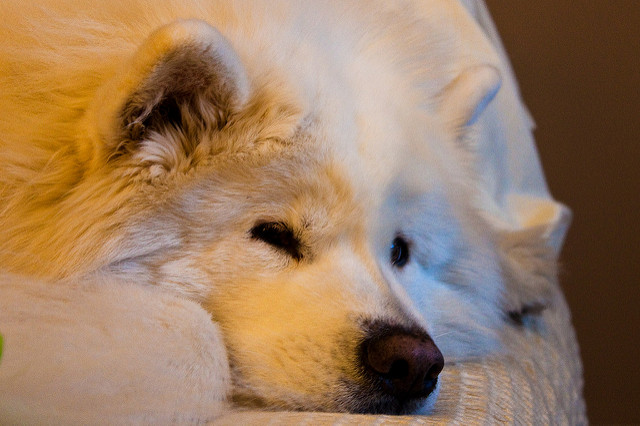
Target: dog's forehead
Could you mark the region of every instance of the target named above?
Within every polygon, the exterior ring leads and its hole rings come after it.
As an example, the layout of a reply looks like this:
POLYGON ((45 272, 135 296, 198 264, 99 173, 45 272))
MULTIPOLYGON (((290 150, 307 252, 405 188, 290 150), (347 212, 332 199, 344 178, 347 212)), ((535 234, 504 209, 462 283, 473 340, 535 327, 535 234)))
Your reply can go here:
MULTIPOLYGON (((277 76, 268 76, 279 84, 259 84, 247 107, 211 144, 225 146, 207 166, 212 172, 197 185, 205 189, 197 192, 208 199, 221 196, 235 207, 236 211, 252 217, 261 217, 266 221, 287 221, 308 229, 343 229, 365 223, 382 205, 386 187, 401 166, 400 154, 409 136, 402 130, 409 125, 381 106, 373 114, 369 110, 365 119, 360 103, 344 101, 343 94, 316 92, 313 99, 309 99, 289 84, 278 80, 277 76), (280 90, 272 90, 273 85, 280 90)), ((222 205, 222 201, 212 200, 212 203, 222 205)))
POLYGON ((357 162, 345 160, 349 155, 312 140, 315 135, 305 135, 301 141, 297 141, 300 145, 281 157, 275 158, 268 168, 275 183, 269 190, 274 201, 279 205, 290 221, 310 231, 319 230, 326 232, 330 229, 356 227, 358 221, 364 221, 374 202, 371 195, 375 192, 362 174, 363 166, 357 162))
POLYGON ((295 136, 274 142, 268 147, 263 146, 251 152, 224 154, 207 166, 203 172, 194 174, 190 190, 178 192, 180 210, 193 212, 196 221, 207 221, 205 212, 212 211, 216 216, 215 222, 234 223, 245 227, 257 221, 267 221, 284 222, 301 230, 327 232, 331 229, 354 227, 358 218, 362 220, 370 205, 369 194, 365 179, 361 178, 360 166, 348 162, 338 153, 321 140, 320 135, 296 131, 295 136))

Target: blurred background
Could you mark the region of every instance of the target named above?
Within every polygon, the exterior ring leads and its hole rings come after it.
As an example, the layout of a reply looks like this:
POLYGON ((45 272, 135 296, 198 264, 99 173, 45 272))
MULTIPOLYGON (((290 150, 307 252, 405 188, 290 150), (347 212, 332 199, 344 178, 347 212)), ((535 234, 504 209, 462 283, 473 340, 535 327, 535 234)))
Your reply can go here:
POLYGON ((536 140, 551 193, 573 210, 574 217, 561 257, 563 267, 561 282, 571 309, 582 352, 588 417, 592 423, 640 423, 640 0, 550 0, 520 1, 486 0, 504 43, 519 81, 523 97, 537 124, 536 140))

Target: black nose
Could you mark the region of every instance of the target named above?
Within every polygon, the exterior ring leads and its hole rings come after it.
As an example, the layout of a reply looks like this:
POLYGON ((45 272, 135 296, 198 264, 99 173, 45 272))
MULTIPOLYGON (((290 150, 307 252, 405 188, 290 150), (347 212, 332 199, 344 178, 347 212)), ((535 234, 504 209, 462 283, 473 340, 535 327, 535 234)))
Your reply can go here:
POLYGON ((368 371, 379 379, 383 392, 402 399, 424 398, 432 392, 437 383, 437 378, 444 366, 444 359, 442 354, 430 337, 425 332, 413 332, 398 328, 385 328, 379 332, 375 333, 363 343, 363 363, 368 371))

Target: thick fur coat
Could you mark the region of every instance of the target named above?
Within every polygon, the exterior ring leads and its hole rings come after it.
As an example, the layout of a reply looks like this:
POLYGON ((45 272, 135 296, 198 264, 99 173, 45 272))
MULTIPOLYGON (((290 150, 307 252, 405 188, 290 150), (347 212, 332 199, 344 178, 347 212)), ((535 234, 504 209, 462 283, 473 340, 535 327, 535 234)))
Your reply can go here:
POLYGON ((108 413, 111 419, 183 421, 213 418, 231 400, 238 404, 292 409, 402 413, 432 406, 438 388, 407 397, 385 390, 385 381, 372 373, 372 340, 391 330, 435 342, 447 359, 462 359, 497 349, 507 317, 542 310, 555 276, 552 259, 537 236, 504 235, 488 225, 480 208, 473 152, 473 124, 500 87, 500 60, 462 8, 447 0, 410 3, 172 1, 150 2, 135 0, 78 5, 74 2, 3 2, 0 53, 0 264, 5 272, 0 283, 0 331, 6 338, 0 369, 0 409, 5 418, 18 420, 53 413, 61 421, 93 421, 108 413))

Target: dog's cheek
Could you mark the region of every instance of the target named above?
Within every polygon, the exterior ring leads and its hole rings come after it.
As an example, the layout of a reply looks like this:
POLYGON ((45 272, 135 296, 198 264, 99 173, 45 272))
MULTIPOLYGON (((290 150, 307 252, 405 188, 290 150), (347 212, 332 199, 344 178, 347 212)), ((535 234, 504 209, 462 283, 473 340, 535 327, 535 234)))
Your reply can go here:
MULTIPOLYGON (((324 410, 330 402, 326 399, 335 394, 335 386, 340 382, 343 371, 349 370, 356 360, 348 358, 356 353, 348 344, 340 343, 345 337, 356 333, 355 323, 350 321, 345 308, 321 302, 327 298, 319 292, 305 292, 299 285, 283 280, 266 281, 248 280, 241 284, 226 284, 235 288, 218 291, 219 299, 211 303, 211 311, 223 329, 233 371, 236 392, 246 399, 255 399, 258 404, 286 406, 290 408, 313 407, 324 410), (299 288, 300 293, 306 293, 304 298, 293 288, 299 288)), ((306 281, 305 285, 318 288, 306 281)))

